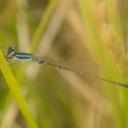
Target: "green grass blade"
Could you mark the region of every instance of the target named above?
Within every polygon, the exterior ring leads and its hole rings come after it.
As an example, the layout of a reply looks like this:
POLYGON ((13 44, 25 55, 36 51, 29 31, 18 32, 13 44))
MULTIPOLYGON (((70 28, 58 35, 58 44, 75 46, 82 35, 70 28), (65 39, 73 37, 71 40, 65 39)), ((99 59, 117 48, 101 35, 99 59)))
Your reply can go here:
POLYGON ((38 128, 36 123, 33 118, 32 114, 29 109, 28 105, 21 93, 16 80, 15 79, 9 67, 8 66, 8 65, 5 60, 3 55, 2 54, 1 50, 0 53, 0 68, 2 73, 4 77, 11 92, 15 98, 18 105, 28 124, 31 128, 38 128))
MULTIPOLYGON (((100 31, 97 30, 101 28, 96 24, 92 11, 93 11, 92 8, 94 9, 95 3, 90 0, 86 2, 84 0, 80 0, 82 1, 79 1, 81 11, 83 16, 85 29, 86 29, 88 38, 89 38, 90 44, 91 49, 92 47, 92 53, 95 58, 95 59, 100 66, 107 71, 112 71, 112 73, 106 72, 101 72, 102 77, 113 79, 124 81, 123 71, 123 67, 121 70, 121 65, 119 68, 118 64, 115 59, 116 57, 116 55, 109 51, 111 50, 102 42, 101 38, 100 34, 101 35, 100 31)), ((118 96, 119 96, 117 92, 119 92, 115 88, 111 87, 107 88, 106 86, 105 90, 108 97, 111 102, 112 106, 112 114, 114 118, 116 125, 119 128, 123 128, 124 126, 123 114, 121 113, 120 108, 120 102, 118 98, 118 96)), ((111 46, 115 47, 112 44, 117 44, 117 46, 119 46, 117 50, 119 49, 121 58, 121 62, 123 62, 123 58, 124 52, 122 47, 122 41, 121 43, 120 38, 122 39, 122 37, 117 36, 117 40, 119 40, 120 42, 119 45, 117 41, 111 43, 111 46)), ((119 22, 116 21, 116 24, 114 23, 115 21, 112 22, 116 25, 115 26, 114 28, 118 28, 113 30, 115 30, 121 32, 121 28, 119 26, 119 22)), ((113 13, 112 12, 111 16, 115 17, 115 14, 113 13)), ((105 22, 105 20, 101 23, 105 23, 108 25, 110 25, 105 22)), ((117 58, 119 58, 119 53, 118 56, 117 58)), ((110 19, 112 20, 111 17, 110 19)), ((114 13, 114 10, 113 11, 114 13)))
POLYGON ((32 45, 32 51, 34 51, 36 49, 41 38, 43 33, 44 32, 47 25, 49 21, 49 19, 52 13, 56 6, 57 2, 57 0, 51 0, 46 10, 44 15, 43 15, 39 24, 32 39, 32 43, 31 41, 32 45))

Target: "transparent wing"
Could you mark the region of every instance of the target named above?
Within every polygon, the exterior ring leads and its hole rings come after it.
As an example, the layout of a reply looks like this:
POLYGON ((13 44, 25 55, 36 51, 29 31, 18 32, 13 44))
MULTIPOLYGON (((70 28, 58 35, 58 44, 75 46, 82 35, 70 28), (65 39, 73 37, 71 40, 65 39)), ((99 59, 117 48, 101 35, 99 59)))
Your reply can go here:
POLYGON ((112 80, 110 80, 105 78, 99 77, 101 78, 97 77, 100 76, 99 73, 101 70, 98 66, 92 63, 87 62, 83 61, 66 60, 51 60, 47 58, 44 58, 34 57, 33 60, 41 64, 46 64, 56 67, 60 69, 62 69, 74 72, 86 77, 87 78, 91 79, 89 78, 99 79, 103 81, 111 83, 115 85, 118 85, 123 87, 128 88, 128 84, 123 83, 112 80))
POLYGON ((69 60, 61 60, 53 59, 45 58, 33 57, 34 58, 32 59, 40 64, 45 64, 53 66, 59 69, 62 69, 70 71, 77 73, 81 75, 88 76, 94 76, 98 75, 97 73, 99 72, 100 68, 92 63, 87 62, 83 61, 69 60))

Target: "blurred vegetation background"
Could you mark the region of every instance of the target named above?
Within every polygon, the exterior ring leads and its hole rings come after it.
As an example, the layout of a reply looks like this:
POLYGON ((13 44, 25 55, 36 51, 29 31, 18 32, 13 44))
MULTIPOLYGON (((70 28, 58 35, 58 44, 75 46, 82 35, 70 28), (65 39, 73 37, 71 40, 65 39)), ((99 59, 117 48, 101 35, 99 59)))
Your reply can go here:
POLYGON ((3 128, 109 128, 128 128, 128 93, 127 88, 120 87, 115 84, 109 83, 99 79, 103 78, 123 83, 128 83, 127 71, 128 33, 128 26, 127 22, 128 18, 128 2, 125 0, 121 1, 117 0, 49 0, 0 0, 0 48, 3 54, 5 54, 7 49, 10 44, 14 45, 18 51, 28 52, 34 55, 48 58, 51 60, 61 60, 62 64, 68 65, 68 61, 73 66, 74 70, 79 70, 85 73, 84 75, 58 69, 54 67, 46 65, 42 65, 32 62, 11 62, 7 60, 7 63, 0 54, 0 67, 1 71, 0 84, 0 127, 3 128), (77 62, 77 65, 73 64, 77 62))

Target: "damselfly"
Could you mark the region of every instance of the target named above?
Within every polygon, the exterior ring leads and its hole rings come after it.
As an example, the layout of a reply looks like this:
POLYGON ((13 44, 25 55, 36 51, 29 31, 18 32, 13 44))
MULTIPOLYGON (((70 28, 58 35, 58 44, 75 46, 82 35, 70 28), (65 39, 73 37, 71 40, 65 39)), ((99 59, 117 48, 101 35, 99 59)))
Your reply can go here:
MULTIPOLYGON (((83 70, 80 71, 78 67, 78 70, 76 67, 74 68, 70 66, 72 65, 68 66, 68 64, 64 64, 63 62, 63 64, 58 62, 58 61, 46 59, 47 58, 37 57, 33 56, 29 53, 16 51, 15 47, 13 46, 9 46, 6 52, 6 53, 5 57, 10 60, 13 59, 15 59, 21 61, 34 61, 40 64, 45 64, 50 65, 56 67, 60 69, 69 70, 67 71, 75 72, 81 74, 83 73, 83 70)), ((121 83, 113 80, 111 80, 104 78, 101 77, 100 80, 104 81, 117 85, 128 88, 128 84, 121 83)), ((84 72, 86 73, 90 72, 88 71, 84 72)), ((86 64, 85 66, 87 66, 86 64)))

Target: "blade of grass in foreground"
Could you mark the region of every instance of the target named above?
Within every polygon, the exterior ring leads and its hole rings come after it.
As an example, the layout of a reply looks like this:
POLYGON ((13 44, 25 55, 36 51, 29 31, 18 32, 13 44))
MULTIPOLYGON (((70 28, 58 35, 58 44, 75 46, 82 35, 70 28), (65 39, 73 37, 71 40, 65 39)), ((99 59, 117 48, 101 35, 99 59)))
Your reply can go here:
POLYGON ((15 98, 18 105, 20 109, 28 124, 31 128, 38 128, 36 122, 34 120, 29 108, 27 103, 21 93, 16 80, 15 79, 10 69, 11 68, 9 68, 7 63, 4 62, 6 62, 3 55, 2 54, 1 50, 0 52, 0 69, 4 77, 11 92, 15 98))

